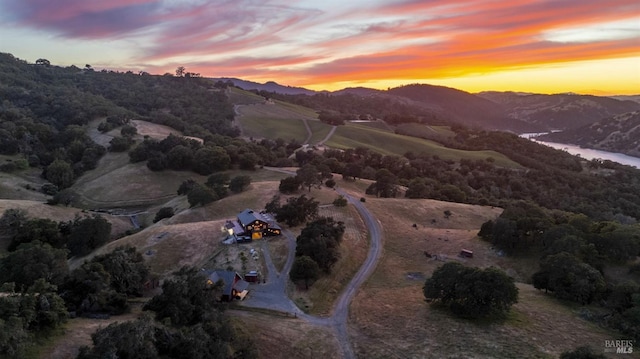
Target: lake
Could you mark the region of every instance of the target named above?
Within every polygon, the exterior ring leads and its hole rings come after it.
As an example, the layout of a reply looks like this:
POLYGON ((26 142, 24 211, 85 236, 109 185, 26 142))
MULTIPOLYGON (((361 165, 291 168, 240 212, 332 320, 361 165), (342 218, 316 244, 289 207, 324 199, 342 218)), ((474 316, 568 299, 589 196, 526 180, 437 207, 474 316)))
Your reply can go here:
POLYGON ((604 151, 586 148, 582 148, 576 145, 559 143, 540 141, 533 138, 538 135, 542 135, 542 133, 527 133, 519 135, 522 137, 527 138, 538 143, 557 149, 564 150, 571 154, 576 155, 589 160, 598 159, 609 160, 638 168, 640 168, 640 158, 618 153, 604 151))

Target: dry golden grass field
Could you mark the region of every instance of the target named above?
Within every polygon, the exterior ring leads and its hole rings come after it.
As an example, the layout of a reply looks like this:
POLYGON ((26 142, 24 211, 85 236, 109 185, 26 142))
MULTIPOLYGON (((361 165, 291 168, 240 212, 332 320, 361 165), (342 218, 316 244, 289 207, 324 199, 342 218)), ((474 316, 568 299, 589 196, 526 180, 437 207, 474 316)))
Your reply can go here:
POLYGON ((519 281, 527 279, 536 263, 532 262, 527 268, 514 259, 499 256, 488 244, 478 239, 476 235, 482 223, 499 215, 501 210, 497 208, 475 206, 428 200, 388 199, 367 198, 366 204, 382 224, 384 232, 384 252, 375 272, 356 296, 350 307, 350 324, 352 339, 358 357, 379 358, 556 358, 560 353, 582 345, 591 345, 597 350, 603 347, 604 340, 616 336, 579 318, 575 311, 525 284, 517 283, 520 290, 519 303, 513 307, 510 315, 504 323, 487 323, 477 324, 454 317, 425 303, 422 289, 425 279, 438 267, 446 261, 460 261, 467 265, 480 267, 495 266, 505 270, 519 281), (473 259, 463 259, 456 256, 462 248, 474 251, 473 259), (441 260, 426 257, 424 251, 441 256, 441 260), (445 209, 453 212, 449 219, 443 218, 445 209))
POLYGON ((296 319, 289 317, 284 317, 256 312, 230 311, 230 316, 241 323, 251 336, 257 346, 260 358, 277 358, 290 359, 307 358, 311 359, 320 358, 339 358, 341 354, 336 338, 332 331, 325 327, 313 326, 300 319, 296 319))

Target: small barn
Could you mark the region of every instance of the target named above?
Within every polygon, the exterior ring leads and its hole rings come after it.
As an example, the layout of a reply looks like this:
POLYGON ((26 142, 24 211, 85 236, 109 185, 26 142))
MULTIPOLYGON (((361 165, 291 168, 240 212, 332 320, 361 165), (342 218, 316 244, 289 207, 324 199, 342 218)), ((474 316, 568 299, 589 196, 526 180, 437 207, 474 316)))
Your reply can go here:
POLYGON ((213 285, 221 280, 223 284, 221 297, 221 301, 231 301, 234 299, 244 299, 244 298, 248 292, 249 283, 243 279, 237 272, 219 270, 217 271, 211 271, 208 276, 207 284, 213 285))

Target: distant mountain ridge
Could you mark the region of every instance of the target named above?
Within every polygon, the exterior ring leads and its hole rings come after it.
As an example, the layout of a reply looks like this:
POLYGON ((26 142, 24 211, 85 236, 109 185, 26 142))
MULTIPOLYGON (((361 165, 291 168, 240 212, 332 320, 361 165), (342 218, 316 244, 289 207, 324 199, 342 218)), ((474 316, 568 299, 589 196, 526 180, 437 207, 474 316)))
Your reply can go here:
POLYGON ((305 95, 312 95, 319 92, 300 87, 293 87, 279 84, 273 81, 269 81, 265 83, 261 83, 234 78, 211 78, 212 80, 217 81, 224 81, 222 82, 230 81, 237 87, 241 88, 245 90, 254 90, 272 92, 283 94, 292 95, 304 94, 305 95))
POLYGON ((548 130, 563 130, 581 127, 614 115, 640 110, 640 103, 627 100, 620 100, 608 97, 601 97, 589 95, 567 94, 555 94, 551 95, 539 94, 527 94, 511 92, 482 92, 477 95, 501 105, 509 118, 521 120, 544 128, 548 130))
POLYGON ((631 156, 640 157, 640 111, 635 111, 610 117, 582 127, 561 132, 553 133, 540 137, 540 139, 553 142, 568 143, 601 150, 613 152, 623 153, 631 156))
POLYGON ((384 90, 361 87, 347 88, 331 92, 325 91, 319 92, 303 88, 283 85, 270 81, 263 84, 236 78, 216 78, 212 80, 230 81, 236 86, 246 90, 254 90, 272 92, 287 95, 306 95, 311 96, 321 93, 326 93, 334 96, 351 95, 374 98, 378 96, 388 99, 393 98, 402 103, 425 110, 438 118, 472 127, 520 132, 542 132, 554 130, 565 130, 578 128, 612 116, 640 110, 640 96, 622 96, 608 97, 567 93, 550 95, 518 92, 483 92, 474 94, 453 88, 423 84, 412 84, 384 90))

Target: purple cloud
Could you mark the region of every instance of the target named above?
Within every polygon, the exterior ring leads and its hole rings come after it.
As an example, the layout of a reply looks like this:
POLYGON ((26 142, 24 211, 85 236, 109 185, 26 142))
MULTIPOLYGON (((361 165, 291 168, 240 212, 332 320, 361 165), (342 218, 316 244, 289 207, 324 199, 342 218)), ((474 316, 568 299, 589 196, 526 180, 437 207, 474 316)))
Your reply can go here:
POLYGON ((15 23, 36 28, 55 31, 66 37, 77 38, 103 38, 116 36, 149 26, 154 23, 154 14, 159 8, 160 4, 158 0, 111 0, 107 1, 93 0, 9 0, 5 5, 5 11, 15 18, 15 23))

